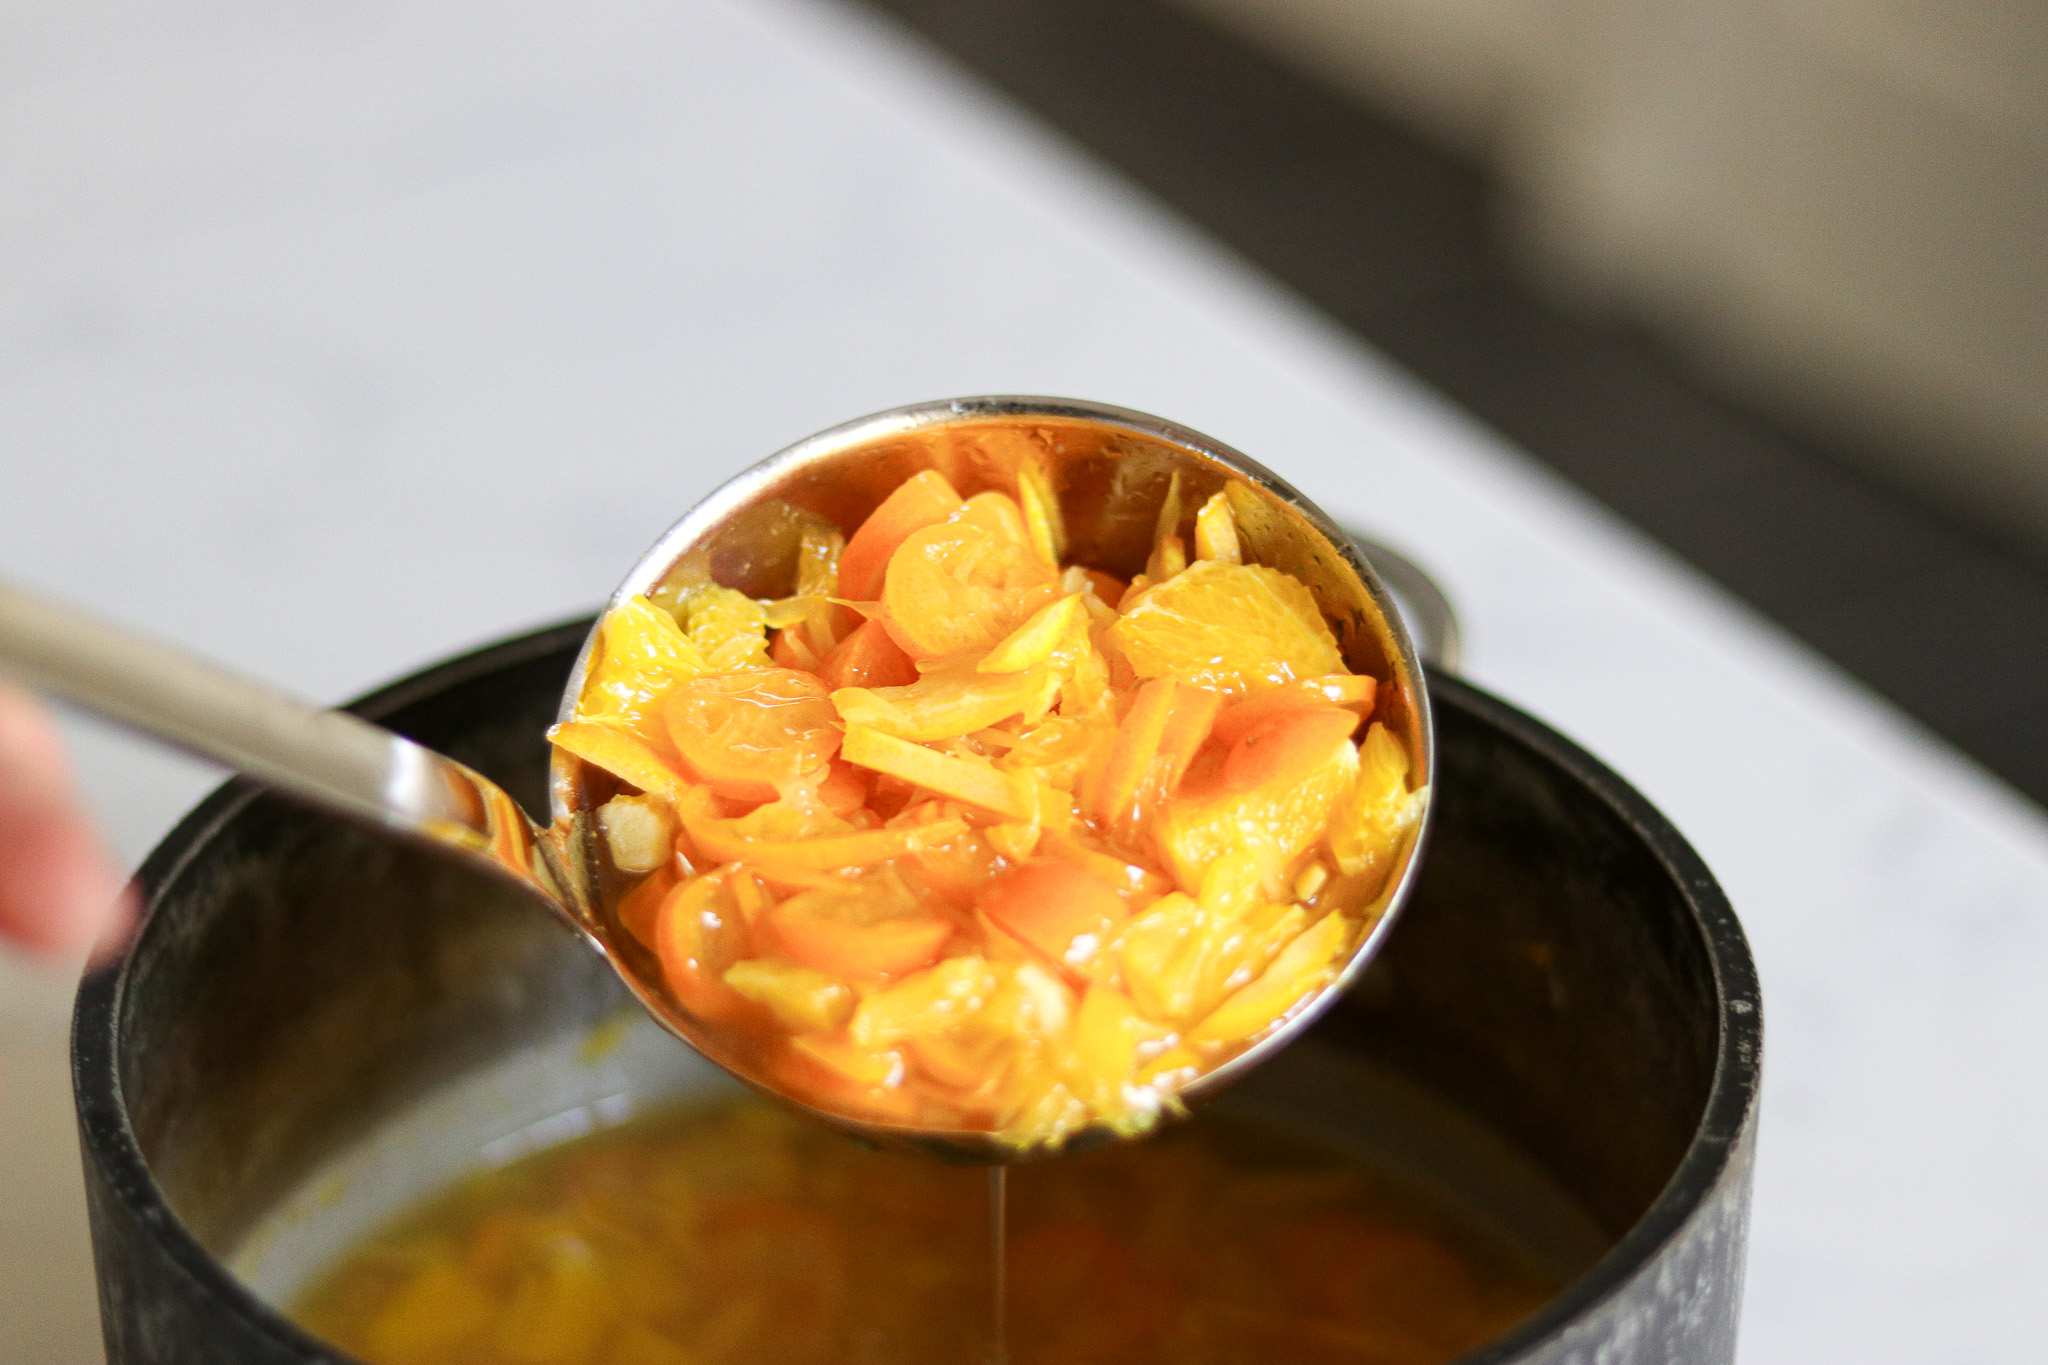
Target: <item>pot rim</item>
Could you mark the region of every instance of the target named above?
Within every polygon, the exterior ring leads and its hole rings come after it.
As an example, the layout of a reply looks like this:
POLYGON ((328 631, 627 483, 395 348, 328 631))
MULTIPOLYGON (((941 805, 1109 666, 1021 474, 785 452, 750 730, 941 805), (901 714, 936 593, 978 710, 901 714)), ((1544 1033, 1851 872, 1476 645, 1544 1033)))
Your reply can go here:
MULTIPOLYGON (((1761 1072, 1762 1015, 1756 966, 1732 906, 1704 862, 1666 818, 1618 774, 1578 745, 1518 708, 1459 678, 1434 671, 1425 680, 1436 701, 1472 712, 1578 778, 1639 836, 1680 889, 1706 947, 1714 982, 1718 1033, 1713 1075, 1699 1122, 1667 1184, 1629 1230, 1592 1265, 1516 1327, 1456 1361, 1456 1365, 1503 1365, 1586 1316, 1622 1291, 1683 1228, 1719 1186, 1755 1113, 1761 1072)), ((155 1231, 160 1249, 197 1289, 225 1306, 249 1327, 310 1361, 345 1358, 254 1293, 192 1235, 158 1186, 129 1121, 120 1079, 118 1035, 134 942, 120 958, 84 976, 75 1000, 72 1029, 72 1078, 82 1152, 138 1225, 155 1231)), ((381 687, 343 708, 377 720, 444 688, 542 656, 579 649, 596 618, 582 617, 473 649, 381 687)), ((150 932, 157 898, 204 852, 218 830, 267 789, 238 776, 212 791, 157 844, 137 871, 133 884, 146 895, 144 920, 135 941, 150 932)))

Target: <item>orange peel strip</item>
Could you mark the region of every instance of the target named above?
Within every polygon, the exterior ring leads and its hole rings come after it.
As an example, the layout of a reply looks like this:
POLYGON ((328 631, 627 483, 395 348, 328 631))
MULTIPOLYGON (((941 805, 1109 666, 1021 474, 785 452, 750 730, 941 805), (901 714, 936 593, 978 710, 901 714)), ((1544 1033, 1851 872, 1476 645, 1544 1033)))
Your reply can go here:
POLYGON ((582 760, 611 773, 640 790, 680 806, 690 785, 681 772, 638 737, 609 725, 593 722, 574 721, 552 727, 547 736, 552 743, 582 760))
POLYGON ((799 880, 803 874, 825 873, 847 868, 864 867, 944 843, 967 830, 964 820, 943 820, 924 825, 876 829, 810 839, 771 841, 750 839, 733 831, 731 822, 705 817, 686 808, 681 814, 686 831, 711 862, 742 863, 772 882, 784 874, 799 880))
MULTIPOLYGON (((1038 803, 1012 784, 1008 776, 993 767, 957 758, 858 724, 848 726, 840 754, 845 761, 899 778, 917 786, 1013 820, 1030 820, 1037 813, 1038 803)), ((945 824, 963 828, 958 820, 913 828, 929 831, 945 824)), ((951 833, 928 842, 936 844, 952 837, 951 833)))
POLYGON ((1322 706, 1340 706, 1353 710, 1361 717, 1370 716, 1376 701, 1377 681, 1369 675, 1333 674, 1309 678, 1262 689, 1228 705, 1216 719, 1212 737, 1221 744, 1233 744, 1266 719, 1288 710, 1322 706))

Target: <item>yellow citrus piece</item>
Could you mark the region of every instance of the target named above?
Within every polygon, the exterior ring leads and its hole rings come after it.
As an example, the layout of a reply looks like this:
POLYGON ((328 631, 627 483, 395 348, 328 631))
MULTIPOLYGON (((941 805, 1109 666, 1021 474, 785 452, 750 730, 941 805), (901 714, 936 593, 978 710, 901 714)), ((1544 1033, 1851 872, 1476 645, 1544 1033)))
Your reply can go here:
POLYGON ((846 545, 846 538, 837 528, 807 525, 800 538, 796 580, 796 593, 800 596, 830 597, 837 594, 838 565, 846 545))
POLYGON ((791 1041, 795 1050, 862 1085, 890 1089, 902 1084, 903 1061, 896 1052, 877 1053, 837 1039, 799 1035, 791 1041))
POLYGON ((853 1014, 849 1030, 851 1041, 865 1048, 885 1048, 907 1038, 912 1039, 946 1033, 958 1027, 970 1015, 980 1010, 997 988, 996 976, 982 957, 973 954, 948 959, 866 996, 853 1014))
MULTIPOLYGON (((1089 985, 1076 1016, 1068 1054, 1069 1073, 1075 1090, 1106 1116, 1125 1108, 1116 1101, 1138 1063, 1140 1049, 1147 1044, 1157 1044, 1169 1038, 1172 1030, 1144 1016, 1124 994, 1101 984, 1089 985)), ((1153 1115, 1145 1114, 1135 1126, 1148 1125, 1153 1115)), ((1127 1124, 1137 1116, 1118 1115, 1127 1124)))
POLYGON ((1407 790, 1408 756, 1384 725, 1373 724, 1360 748, 1360 765, 1357 779, 1342 795, 1332 810, 1329 834, 1330 850, 1340 869, 1347 874, 1385 873, 1407 830, 1419 819, 1421 802, 1407 790))
POLYGON ((549 742, 582 760, 611 773, 644 792, 675 804, 683 802, 689 785, 672 760, 629 731, 609 724, 575 721, 553 726, 548 733, 549 742))
POLYGON ((1033 720, 1049 706, 1058 678, 1049 667, 1043 665, 1000 676, 953 670, 931 673, 904 687, 842 688, 830 694, 842 722, 867 726, 898 738, 922 742, 957 738, 1022 713, 1033 720))
POLYGON ((805 639, 814 654, 821 658, 837 643, 836 623, 839 610, 828 599, 838 595, 838 566, 847 541, 838 529, 812 526, 805 529, 800 540, 796 585, 797 596, 808 603, 804 628, 805 639))
POLYGON ((1213 1011, 1230 993, 1257 977, 1290 940, 1295 939, 1307 925, 1307 913, 1297 906, 1264 905, 1237 914, 1215 910, 1176 893, 1163 898, 1126 925, 1117 946, 1124 984, 1136 1004, 1150 1017, 1183 1026, 1213 1011))
POLYGON ((1144 576, 1154 582, 1162 582, 1177 575, 1187 567, 1188 561, 1185 542, 1179 535, 1168 535, 1160 539, 1147 563, 1144 576))
POLYGON ((804 621, 813 604, 820 602, 827 606, 833 605, 828 600, 797 596, 781 598, 758 602, 763 614, 763 624, 769 631, 778 631, 799 624, 804 621))
POLYGON ((1071 793, 1090 766, 1114 739, 1114 730, 1107 725, 1097 725, 1064 717, 1050 719, 1018 736, 1006 736, 1013 744, 998 760, 998 766, 1033 778, 1071 793))
POLYGON ((1107 634, 1140 678, 1168 677, 1233 694, 1345 670, 1342 655, 1307 586, 1271 567, 1204 560, 1141 592, 1107 634))
POLYGON ((1198 1046, 1205 1043, 1236 1043, 1256 1036, 1282 1017, 1307 995, 1322 988, 1336 973, 1350 945, 1356 924, 1340 913, 1332 912, 1303 932, 1279 954, 1261 976, 1238 991, 1185 1035, 1184 1042, 1198 1046))
POLYGON ((757 959, 736 962, 724 972, 723 982, 741 997, 768 1008, 782 1026, 794 1033, 829 1033, 843 1026, 854 1011, 856 1001, 852 988, 833 977, 810 968, 757 959))
POLYGON ((1086 613, 1080 593, 1070 593, 1038 611, 982 657, 975 671, 986 674, 1014 673, 1047 661, 1085 623, 1086 613))
POLYGON ((1205 503, 1197 514, 1195 533, 1196 554, 1199 559, 1235 564, 1243 562, 1236 523, 1226 492, 1218 492, 1205 503))
POLYGON ((697 589, 684 598, 679 611, 690 641, 700 649, 711 672, 727 672, 770 665, 766 636, 766 620, 763 605, 735 590, 713 586, 697 589))
POLYGON ((1046 855, 1076 864, 1129 900, 1142 902, 1155 899, 1169 892, 1172 886, 1163 878, 1141 866, 1107 852, 1091 847, 1071 832, 1055 830, 1045 833, 1043 847, 1046 855))
POLYGON ((1182 495, 1182 476, 1180 470, 1174 470, 1170 476, 1167 492, 1162 501, 1155 525, 1154 537, 1155 547, 1169 537, 1178 535, 1184 514, 1182 495))
POLYGON ((598 643, 577 708, 577 720, 608 724, 631 733, 662 750, 668 742, 659 707, 660 698, 676 682, 710 671, 702 650, 686 636, 673 617, 643 596, 635 596, 605 616, 600 628, 598 643))
POLYGON ((752 838, 742 821, 722 820, 687 811, 681 816, 686 832, 710 861, 742 863, 773 880, 784 870, 796 873, 825 872, 867 866, 906 855, 921 848, 943 844, 966 831, 965 821, 940 821, 917 827, 866 830, 808 838, 781 840, 752 838))
POLYGON ((1048 566, 1057 570, 1065 551, 1065 531, 1062 511, 1048 474, 1042 462, 1035 454, 1026 458, 1019 470, 1018 481, 1019 503, 1033 547, 1048 566))

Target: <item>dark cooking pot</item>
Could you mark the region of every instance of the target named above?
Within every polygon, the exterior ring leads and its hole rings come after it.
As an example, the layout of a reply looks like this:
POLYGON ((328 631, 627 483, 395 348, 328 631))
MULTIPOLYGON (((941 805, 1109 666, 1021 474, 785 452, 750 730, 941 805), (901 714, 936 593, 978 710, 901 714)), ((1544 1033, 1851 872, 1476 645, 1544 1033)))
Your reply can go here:
MULTIPOLYGON (((85 981, 74 1020, 75 1084, 109 1361, 208 1364, 342 1360, 271 1307, 292 1270, 485 1152, 562 1136, 640 1088, 669 1091, 716 1083, 681 1047, 574 1048, 620 1009, 620 988, 594 955, 480 874, 230 781, 155 849, 139 875, 151 916, 126 961, 85 981)), ((1733 911, 1696 855, 1654 809, 1604 766, 1539 723, 1464 683, 1432 677, 1441 762, 1433 841, 1415 901, 1360 988, 1230 1102, 1291 1110, 1512 1224, 1571 1272, 1568 1287, 1517 1329, 1465 1358, 1473 1362, 1732 1360, 1743 1266, 1761 1040, 1755 971, 1733 911)), ((544 809, 544 729, 588 623, 571 623, 464 656, 373 695, 356 709, 490 774, 534 809, 544 809)))

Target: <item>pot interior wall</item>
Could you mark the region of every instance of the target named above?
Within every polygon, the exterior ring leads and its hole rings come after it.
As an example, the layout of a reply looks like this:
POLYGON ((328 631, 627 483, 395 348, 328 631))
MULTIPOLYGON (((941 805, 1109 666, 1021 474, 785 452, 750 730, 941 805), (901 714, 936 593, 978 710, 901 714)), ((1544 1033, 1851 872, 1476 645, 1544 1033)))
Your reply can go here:
MULTIPOLYGON (((635 1027, 597 1048, 623 998, 597 958, 512 893, 467 870, 266 795, 225 804, 156 891, 153 915, 129 965, 118 1024, 118 1070, 135 1137, 172 1208, 209 1252, 239 1265, 274 1299, 358 1225, 463 1169, 657 1096, 721 1083, 682 1049, 635 1027), (283 1246, 279 1232, 315 1206, 335 1208, 324 1230, 283 1246)), ((1718 1015, 1708 951, 1679 886, 1636 831, 1561 761, 1513 732, 1512 711, 1457 683, 1436 683, 1440 788, 1419 892, 1361 988, 1237 1100, 1375 1147, 1489 1216, 1518 1223, 1535 1253, 1582 1268, 1628 1229, 1669 1179, 1699 1122, 1713 1073, 1718 1015)), ((546 758, 542 741, 577 639, 559 632, 380 695, 363 709, 493 776, 539 810, 546 758)))

